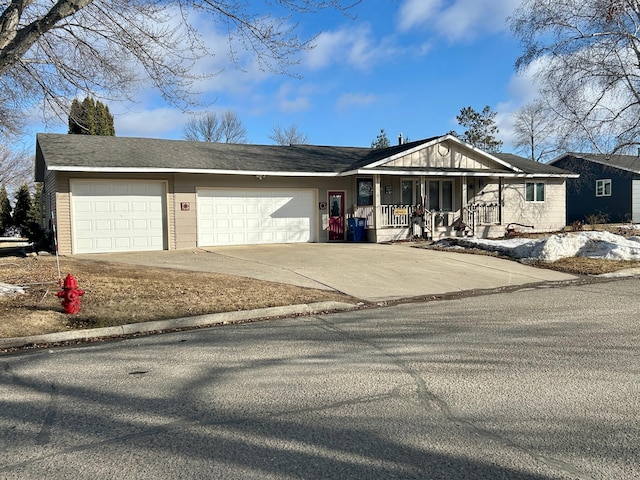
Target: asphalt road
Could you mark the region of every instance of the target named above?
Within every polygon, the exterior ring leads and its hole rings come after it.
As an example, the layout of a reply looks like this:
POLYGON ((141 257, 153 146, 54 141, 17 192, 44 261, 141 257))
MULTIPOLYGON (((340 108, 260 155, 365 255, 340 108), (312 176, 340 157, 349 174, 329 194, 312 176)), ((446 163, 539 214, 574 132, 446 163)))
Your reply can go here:
POLYGON ((138 338, 123 341, 0 356, 0 478, 5 479, 173 479, 177 478, 236 479, 389 479, 393 478, 448 479, 640 479, 640 385, 639 278, 593 284, 531 289, 516 292, 328 315, 305 317, 138 338))

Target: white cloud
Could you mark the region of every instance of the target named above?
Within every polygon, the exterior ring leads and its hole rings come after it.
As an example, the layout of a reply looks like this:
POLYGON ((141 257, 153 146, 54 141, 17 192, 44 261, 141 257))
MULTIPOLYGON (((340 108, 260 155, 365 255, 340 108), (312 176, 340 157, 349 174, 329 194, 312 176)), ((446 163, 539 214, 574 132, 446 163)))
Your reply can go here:
POLYGON ((522 1, 518 0, 457 0, 446 4, 441 0, 405 0, 399 9, 398 28, 402 31, 407 31, 415 28, 432 29, 439 35, 451 41, 462 41, 472 39, 484 32, 495 33, 503 31, 507 29, 506 19, 522 1))
POLYGON ((354 28, 350 27, 344 27, 337 30, 323 32, 316 38, 313 49, 306 54, 304 64, 308 67, 315 70, 325 68, 335 64, 346 64, 354 68, 365 70, 376 64, 381 63, 397 53, 398 49, 389 38, 377 42, 372 32, 369 24, 363 24, 354 28))
POLYGON ((376 96, 372 94, 358 93, 347 93, 340 96, 336 103, 337 110, 346 110, 352 107, 360 107, 367 106, 373 104, 377 100, 376 96))
POLYGON ((405 0, 400 8, 398 24, 400 30, 405 31, 424 24, 436 18, 442 7, 442 0, 405 0))
POLYGON ((187 118, 187 114, 175 109, 164 107, 160 108, 137 111, 127 111, 119 113, 113 112, 114 118, 114 124, 117 136, 129 136, 159 138, 171 138, 170 132, 175 134, 180 131, 187 118))
POLYGON ((301 88, 297 88, 289 82, 288 82, 281 85, 276 95, 277 104, 276 108, 280 111, 287 113, 293 113, 308 110, 311 105, 310 97, 314 90, 306 85, 301 88))

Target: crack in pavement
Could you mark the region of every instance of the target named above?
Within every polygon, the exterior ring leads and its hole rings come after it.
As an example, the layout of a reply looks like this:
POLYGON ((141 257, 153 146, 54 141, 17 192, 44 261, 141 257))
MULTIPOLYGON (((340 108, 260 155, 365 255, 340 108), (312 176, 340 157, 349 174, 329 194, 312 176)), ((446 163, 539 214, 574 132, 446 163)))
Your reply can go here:
POLYGON ((405 363, 396 355, 385 350, 381 345, 341 328, 330 322, 325 318, 315 317, 321 323, 319 327, 341 335, 357 343, 365 345, 386 357, 402 371, 411 377, 416 388, 416 394, 420 403, 429 411, 439 410, 445 419, 458 426, 466 428, 479 437, 494 441, 504 446, 521 452, 552 469, 569 475, 576 480, 594 480, 594 478, 571 464, 560 459, 541 454, 518 444, 509 438, 482 427, 471 421, 462 418, 456 415, 445 401, 429 390, 427 384, 420 374, 405 363))
POLYGON ((43 445, 50 443, 51 439, 51 433, 53 425, 54 425, 58 409, 59 391, 55 384, 51 384, 51 390, 49 402, 48 402, 46 411, 41 428, 35 439, 36 444, 43 445))

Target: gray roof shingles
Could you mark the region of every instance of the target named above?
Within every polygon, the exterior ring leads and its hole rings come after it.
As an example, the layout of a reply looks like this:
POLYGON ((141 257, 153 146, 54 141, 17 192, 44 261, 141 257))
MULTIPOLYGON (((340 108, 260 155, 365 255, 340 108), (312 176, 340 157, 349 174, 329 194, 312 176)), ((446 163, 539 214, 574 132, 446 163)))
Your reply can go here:
POLYGON ((596 162, 602 164, 609 165, 636 173, 640 173, 640 155, 613 155, 603 154, 581 153, 576 153, 572 152, 564 155, 555 161, 568 157, 573 157, 579 159, 583 159, 596 162))
MULTIPOLYGON (((325 173, 334 174, 365 168, 371 164, 439 138, 435 137, 381 149, 354 147, 299 145, 286 146, 214 143, 127 137, 93 136, 43 133, 37 135, 36 164, 36 178, 43 174, 45 161, 49 169, 75 167, 91 169, 115 169, 209 170, 247 172, 279 172, 319 174, 325 173)), ((509 154, 494 154, 499 158, 527 173, 556 174, 569 173, 560 169, 509 154)))

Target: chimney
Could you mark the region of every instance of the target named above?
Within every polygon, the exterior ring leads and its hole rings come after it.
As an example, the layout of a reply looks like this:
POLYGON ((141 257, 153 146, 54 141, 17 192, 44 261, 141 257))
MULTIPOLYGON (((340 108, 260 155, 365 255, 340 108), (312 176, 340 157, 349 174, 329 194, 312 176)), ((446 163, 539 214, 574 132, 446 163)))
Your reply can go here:
POLYGON ((398 145, 402 145, 403 143, 403 137, 401 132, 398 136, 398 145))

